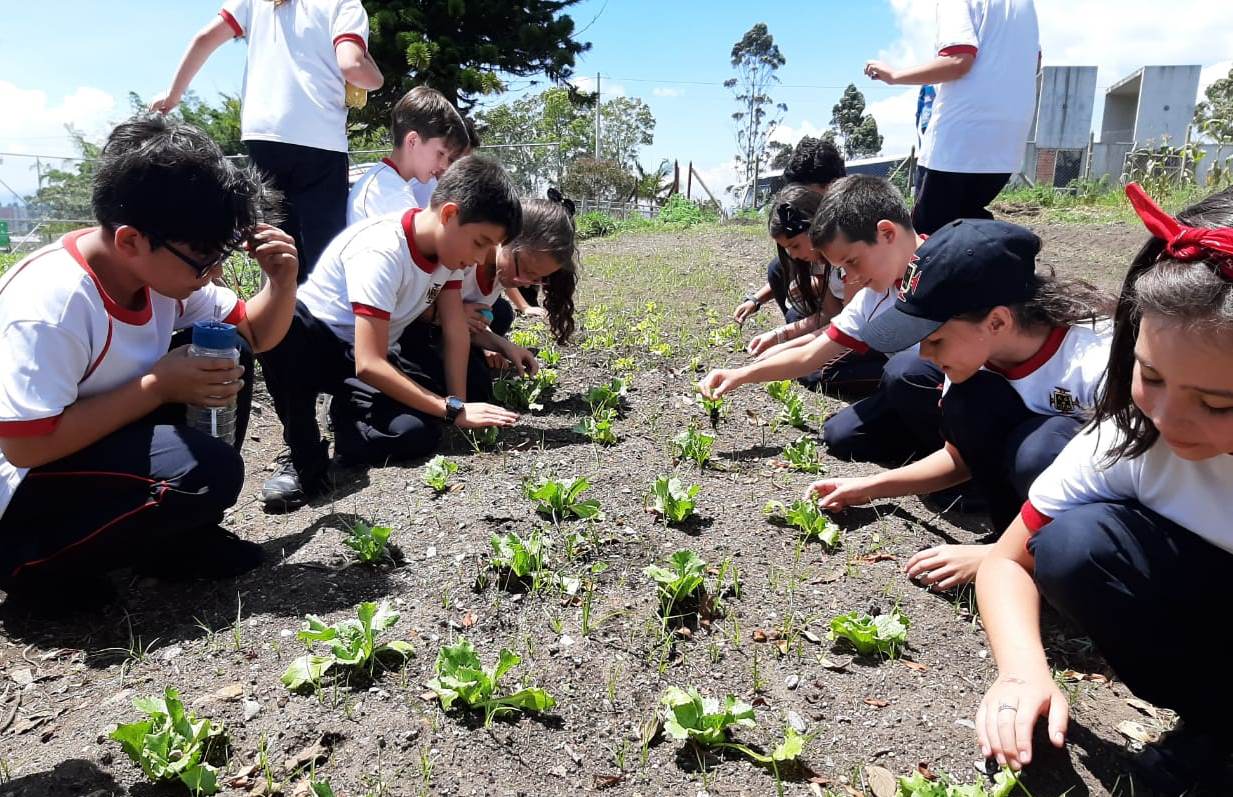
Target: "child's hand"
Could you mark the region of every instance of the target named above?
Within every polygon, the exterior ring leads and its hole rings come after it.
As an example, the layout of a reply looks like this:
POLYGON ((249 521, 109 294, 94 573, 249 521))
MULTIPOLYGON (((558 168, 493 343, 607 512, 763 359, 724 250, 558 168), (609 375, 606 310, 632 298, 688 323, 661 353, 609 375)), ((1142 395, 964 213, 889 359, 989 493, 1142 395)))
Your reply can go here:
POLYGON ((467 429, 481 428, 490 426, 507 427, 514 425, 518 421, 519 415, 496 405, 479 402, 469 402, 464 404, 463 410, 455 420, 455 425, 460 428, 467 429))
POLYGON ((299 263, 293 238, 281 229, 263 223, 257 225, 247 243, 247 251, 257 262, 259 266, 272 282, 289 281, 294 284, 298 275, 299 263))
POLYGON ((154 389, 163 402, 218 407, 227 405, 243 386, 244 369, 228 359, 218 358, 189 357, 187 344, 172 350, 157 361, 149 374, 154 377, 154 389))
POLYGON ((740 325, 753 316, 759 311, 760 307, 757 303, 750 299, 746 299, 739 304, 735 310, 732 317, 734 322, 740 325))
POLYGON ((698 384, 698 390, 705 397, 709 399, 718 398, 738 387, 742 384, 735 369, 716 369, 707 374, 698 384))
POLYGON ((861 477, 849 477, 847 478, 831 478, 812 482, 807 491, 807 495, 817 496, 819 508, 834 511, 839 511, 851 506, 867 504, 873 499, 871 485, 868 479, 861 477))
POLYGON ((504 348, 504 356, 513 366, 520 377, 528 373, 533 375, 539 371, 539 362, 533 353, 527 349, 510 342, 504 348))
POLYGON ((1018 675, 1012 673, 1000 674, 997 680, 987 691, 977 711, 975 719, 976 730, 982 753, 986 758, 994 756, 1000 766, 1008 766, 1017 771, 1030 763, 1033 730, 1038 718, 1047 717, 1049 739, 1055 747, 1063 747, 1068 723, 1068 703, 1046 668, 1043 672, 1018 675))
POLYGON ((530 305, 518 311, 522 316, 541 318, 547 318, 548 314, 547 310, 544 307, 530 305))
POLYGON ((491 319, 491 312, 486 304, 480 303, 465 302, 463 306, 464 310, 464 315, 471 330, 475 332, 482 332, 488 329, 491 319))
POLYGON ((922 550, 913 555, 905 565, 905 571, 909 578, 918 583, 943 591, 974 582, 980 565, 991 549, 992 545, 939 545, 922 550))
POLYGON ((897 80, 894 69, 884 62, 874 60, 867 63, 863 72, 872 79, 881 81, 893 86, 897 80))
POLYGON ((747 346, 747 352, 755 357, 760 355, 780 342, 778 330, 774 330, 757 335, 751 339, 747 346))
POLYGON ((171 92, 167 92, 153 99, 149 106, 149 111, 164 114, 169 113, 177 107, 180 101, 180 97, 172 94, 171 92))

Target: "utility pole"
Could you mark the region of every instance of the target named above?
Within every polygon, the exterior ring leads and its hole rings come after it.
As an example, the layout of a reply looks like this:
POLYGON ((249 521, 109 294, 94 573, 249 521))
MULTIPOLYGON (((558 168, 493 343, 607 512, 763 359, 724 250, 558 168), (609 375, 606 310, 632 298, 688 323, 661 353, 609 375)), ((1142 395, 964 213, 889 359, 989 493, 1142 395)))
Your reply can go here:
POLYGON ((600 117, 601 93, 601 74, 597 72, 596 83, 596 94, 594 120, 594 159, 599 161, 600 155, 600 139, 601 121, 600 117))

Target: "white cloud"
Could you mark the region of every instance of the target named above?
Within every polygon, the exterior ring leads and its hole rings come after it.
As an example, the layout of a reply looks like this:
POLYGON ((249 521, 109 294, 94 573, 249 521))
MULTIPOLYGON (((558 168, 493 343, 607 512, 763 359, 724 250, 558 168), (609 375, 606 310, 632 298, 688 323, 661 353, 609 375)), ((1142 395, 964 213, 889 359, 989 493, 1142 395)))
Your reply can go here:
MULTIPOLYGON (((622 97, 628 96, 627 95, 625 86, 600 79, 599 87, 603 98, 622 97)), ((571 82, 580 90, 586 92, 594 92, 596 89, 596 81, 594 77, 588 76, 581 76, 576 78, 571 82)))
POLYGON ((1203 99, 1206 88, 1219 79, 1227 78, 1233 68, 1233 60, 1227 60, 1215 63, 1204 68, 1200 73, 1199 90, 1199 98, 1203 99))
MULTIPOLYGON (((36 161, 32 156, 39 155, 52 158, 43 162, 45 167, 61 165, 54 159, 78 154, 66 130, 66 125, 71 125, 91 140, 101 140, 117 116, 125 114, 127 110, 118 108, 116 99, 108 93, 92 87, 80 87, 58 101, 51 100, 44 91, 21 88, 8 81, 0 80, 0 106, 6 109, 0 117, 0 151, 17 154, 5 155, 0 166, 0 178, 17 193, 28 194, 37 188, 36 161)), ((0 204, 7 204, 16 200, 7 188, 0 187, 0 204)))
MULTIPOLYGON (((730 186, 735 184, 739 179, 737 161, 733 158, 724 162, 707 166, 694 165, 695 171, 705 185, 720 203, 726 207, 730 208, 734 206, 734 198, 725 190, 730 186)), ((707 196, 695 179, 692 191, 692 200, 706 200, 707 196)), ((685 164, 682 164, 681 185, 682 194, 686 189, 688 177, 685 164)))
POLYGON ((916 102, 919 89, 915 87, 909 87, 890 96, 867 104, 866 112, 874 117, 878 124, 878 128, 884 139, 882 153, 894 156, 906 155, 917 142, 915 123, 916 102))
POLYGON ((670 98, 682 96, 684 92, 682 89, 667 87, 655 87, 652 91, 653 96, 670 98))
POLYGON ((819 137, 828 129, 824 126, 820 127, 808 120, 803 120, 796 125, 781 123, 771 133, 770 140, 787 144, 794 145, 802 138, 806 136, 819 137))

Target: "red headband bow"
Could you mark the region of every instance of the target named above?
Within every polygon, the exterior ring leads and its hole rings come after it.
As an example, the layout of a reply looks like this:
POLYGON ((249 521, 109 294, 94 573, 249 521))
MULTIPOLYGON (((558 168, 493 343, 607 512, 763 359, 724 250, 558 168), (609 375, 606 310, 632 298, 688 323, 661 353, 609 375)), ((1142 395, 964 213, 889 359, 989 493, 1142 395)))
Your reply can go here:
POLYGON ((1155 203, 1138 184, 1133 182, 1126 185, 1125 192, 1132 206, 1150 233, 1166 243, 1162 254, 1183 262, 1195 261, 1213 255, 1217 256, 1220 273, 1225 279, 1233 280, 1233 227, 1207 228, 1186 226, 1155 203))

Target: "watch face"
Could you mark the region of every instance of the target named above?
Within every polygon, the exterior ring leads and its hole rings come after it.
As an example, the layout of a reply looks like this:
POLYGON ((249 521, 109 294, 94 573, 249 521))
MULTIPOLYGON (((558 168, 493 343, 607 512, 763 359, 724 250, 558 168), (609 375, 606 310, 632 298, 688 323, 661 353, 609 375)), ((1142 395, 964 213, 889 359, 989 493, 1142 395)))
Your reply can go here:
POLYGON ((455 413, 461 412, 464 407, 464 403, 457 397, 449 396, 446 401, 447 410, 450 412, 455 413))

